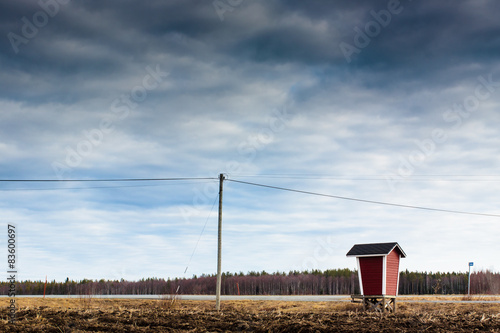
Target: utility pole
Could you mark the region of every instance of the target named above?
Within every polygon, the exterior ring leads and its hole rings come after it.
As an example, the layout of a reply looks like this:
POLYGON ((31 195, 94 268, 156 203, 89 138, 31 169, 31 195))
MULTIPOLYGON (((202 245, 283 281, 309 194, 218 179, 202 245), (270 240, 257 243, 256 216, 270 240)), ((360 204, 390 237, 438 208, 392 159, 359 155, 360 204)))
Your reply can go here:
POLYGON ((223 182, 225 178, 223 174, 219 174, 219 199, 218 222, 218 242, 217 265, 217 273, 216 296, 216 307, 217 311, 220 311, 220 305, 221 283, 221 255, 222 239, 221 235, 222 231, 222 210, 223 188, 223 182))

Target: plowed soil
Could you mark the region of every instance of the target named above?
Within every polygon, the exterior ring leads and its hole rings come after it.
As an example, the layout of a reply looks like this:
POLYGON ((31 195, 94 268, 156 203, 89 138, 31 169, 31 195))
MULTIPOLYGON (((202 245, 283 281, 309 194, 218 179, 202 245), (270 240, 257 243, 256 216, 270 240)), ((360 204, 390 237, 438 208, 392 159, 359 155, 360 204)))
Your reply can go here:
POLYGON ((380 314, 372 312, 364 312, 358 304, 335 302, 289 302, 267 301, 228 301, 222 303, 222 311, 218 312, 214 310, 215 303, 209 301, 135 300, 118 300, 83 298, 79 299, 17 299, 16 323, 8 323, 7 299, 0 299, 1 332, 193 332, 394 332, 500 332, 500 304, 431 304, 399 303, 397 314, 380 314))

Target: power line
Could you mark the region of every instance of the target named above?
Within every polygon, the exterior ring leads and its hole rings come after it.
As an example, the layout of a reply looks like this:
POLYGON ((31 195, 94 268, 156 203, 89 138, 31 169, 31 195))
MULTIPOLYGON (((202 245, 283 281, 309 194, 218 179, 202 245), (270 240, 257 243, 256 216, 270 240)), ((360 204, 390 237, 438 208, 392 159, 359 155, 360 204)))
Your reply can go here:
MULTIPOLYGON (((241 177, 251 177, 274 176, 302 176, 306 177, 310 176, 319 177, 382 177, 389 176, 386 174, 346 174, 342 175, 324 174, 313 174, 299 173, 295 174, 275 173, 264 174, 266 173, 256 174, 247 174, 231 173, 231 175, 241 177)), ((481 174, 483 175, 475 174, 412 174, 411 177, 500 177, 500 174, 481 174)))
MULTIPOLYGON (((234 174, 232 175, 240 178, 265 178, 288 179, 328 180, 355 181, 387 181, 389 176, 377 175, 356 175, 334 176, 330 175, 300 174, 262 174, 258 175, 234 174)), ((407 182, 439 181, 444 182, 496 182, 500 181, 500 175, 413 175, 410 177, 405 177, 401 180, 407 182), (453 177, 457 177, 454 180, 453 177)))
MULTIPOLYGON (((152 187, 157 187, 161 186, 174 185, 172 184, 151 184, 147 185, 143 184, 141 185, 129 185, 107 186, 99 186, 77 187, 68 187, 46 188, 14 188, 0 189, 0 192, 19 191, 55 191, 76 190, 100 189, 112 189, 129 188, 152 187)), ((183 185, 190 184, 197 184, 210 182, 208 181, 206 182, 190 182, 182 183, 183 185)))
POLYGON ((225 179, 228 181, 255 186, 263 187, 268 188, 286 191, 299 193, 318 196, 340 199, 345 200, 375 204, 400 207, 405 208, 418 209, 423 210, 444 212, 451 213, 472 215, 481 216, 496 217, 500 217, 500 215, 470 212, 462 211, 450 210, 434 208, 419 206, 407 205, 392 203, 377 201, 361 199, 354 198, 341 196, 332 195, 300 190, 293 189, 274 186, 261 184, 242 181, 231 179, 225 179))
MULTIPOLYGON (((238 183, 274 189, 299 193, 333 198, 367 203, 415 209, 434 211, 462 214, 481 216, 496 217, 500 217, 500 215, 451 210, 426 207, 421 206, 407 205, 392 203, 370 200, 339 196, 306 191, 280 187, 236 180, 232 179, 226 179, 226 180, 238 183)), ((127 182, 150 181, 171 181, 194 180, 218 180, 214 177, 178 177, 176 178, 134 178, 112 179, 0 179, 0 182, 127 182)), ((44 189, 30 189, 33 190, 46 190, 44 189)), ((283 178, 287 177, 283 174, 283 178)))
POLYGON ((0 182, 124 182, 147 181, 169 181, 192 180, 216 180, 219 178, 211 177, 181 177, 177 178, 136 178, 114 179, 0 179, 0 182))
POLYGON ((202 236, 206 228, 208 222, 212 214, 214 206, 217 201, 218 197, 218 194, 215 198, 211 209, 200 234, 194 248, 184 272, 184 276, 185 275, 188 269, 194 255, 198 246, 202 236))

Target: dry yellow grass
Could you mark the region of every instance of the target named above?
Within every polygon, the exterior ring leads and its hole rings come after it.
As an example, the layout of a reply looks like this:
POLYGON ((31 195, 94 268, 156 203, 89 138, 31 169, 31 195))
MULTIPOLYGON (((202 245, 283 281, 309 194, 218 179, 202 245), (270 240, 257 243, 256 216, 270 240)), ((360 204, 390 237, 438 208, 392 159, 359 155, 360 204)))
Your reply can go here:
POLYGON ((500 301, 500 295, 470 295, 470 297, 466 295, 420 295, 416 296, 412 295, 401 295, 403 296, 398 296, 398 300, 402 301, 409 300, 419 300, 442 301, 464 301, 468 300, 477 301, 500 301))
MULTIPOLYGON (((16 298, 16 305, 18 309, 43 309, 47 308, 61 310, 74 310, 97 309, 109 311, 131 308, 158 308, 182 310, 199 310, 206 311, 213 310, 216 302, 210 301, 194 301, 178 299, 174 303, 169 299, 152 300, 128 299, 107 299, 83 297, 81 298, 16 298)), ((308 312, 313 313, 347 311, 361 311, 361 305, 348 302, 312 302, 280 301, 261 301, 239 300, 237 301, 222 301, 222 310, 243 311, 248 312, 277 311, 289 313, 300 312, 308 312)), ((480 303, 417 303, 405 302, 405 300, 416 300, 445 301, 451 300, 456 301, 462 301, 461 297, 442 297, 428 296, 410 297, 400 296, 398 300, 398 311, 438 311, 456 309, 479 309, 500 312, 500 304, 480 303)), ((9 298, 1 298, 0 307, 5 308, 9 305, 9 298)), ((500 300, 500 296, 495 298, 487 298, 487 300, 500 300)), ((470 300, 484 300, 484 298, 473 298, 470 300)))

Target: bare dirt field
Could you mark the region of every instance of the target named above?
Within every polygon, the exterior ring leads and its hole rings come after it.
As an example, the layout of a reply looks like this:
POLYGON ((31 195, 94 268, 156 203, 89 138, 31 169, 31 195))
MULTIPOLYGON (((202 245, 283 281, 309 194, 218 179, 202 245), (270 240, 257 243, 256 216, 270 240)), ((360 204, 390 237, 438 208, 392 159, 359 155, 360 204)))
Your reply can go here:
POLYGON ((407 303, 399 302, 397 313, 383 315, 372 312, 363 312, 360 305, 343 302, 291 302, 269 301, 226 301, 222 303, 222 312, 214 311, 214 301, 196 301, 178 300, 174 302, 167 298, 160 300, 123 300, 83 297, 79 299, 62 298, 58 299, 17 298, 16 323, 9 323, 8 308, 8 298, 0 299, 0 332, 198 332, 383 332, 500 332, 500 304, 407 303))

